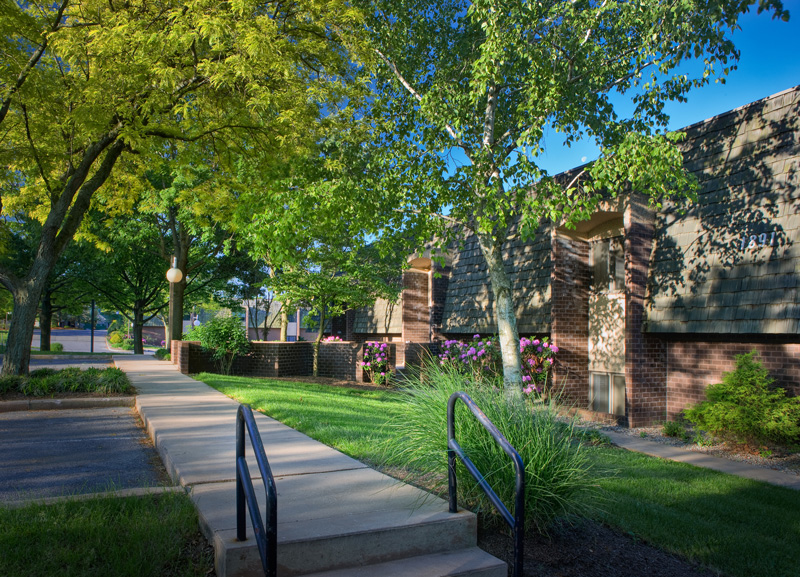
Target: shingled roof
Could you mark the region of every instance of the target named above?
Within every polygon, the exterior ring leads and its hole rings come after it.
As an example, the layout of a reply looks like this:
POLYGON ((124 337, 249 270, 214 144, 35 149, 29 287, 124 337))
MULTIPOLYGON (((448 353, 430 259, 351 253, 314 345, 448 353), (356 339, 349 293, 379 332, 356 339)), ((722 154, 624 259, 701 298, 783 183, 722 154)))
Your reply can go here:
POLYGON ((800 91, 799 86, 685 128, 687 138, 683 145, 685 166, 698 177, 700 185, 698 201, 682 215, 672 206, 657 216, 655 244, 651 260, 648 307, 644 330, 656 333, 736 333, 797 334, 800 330, 800 290, 797 283, 800 270, 800 244, 797 239, 800 225, 800 91))
MULTIPOLYGON (((519 332, 523 334, 547 333, 550 329, 550 228, 542 225, 532 241, 523 243, 518 236, 504 245, 503 256, 512 285, 519 332)), ((455 334, 496 333, 497 329, 494 310, 494 303, 488 276, 487 265, 474 236, 470 236, 465 242, 464 249, 454 257, 443 315, 442 332, 455 334)))

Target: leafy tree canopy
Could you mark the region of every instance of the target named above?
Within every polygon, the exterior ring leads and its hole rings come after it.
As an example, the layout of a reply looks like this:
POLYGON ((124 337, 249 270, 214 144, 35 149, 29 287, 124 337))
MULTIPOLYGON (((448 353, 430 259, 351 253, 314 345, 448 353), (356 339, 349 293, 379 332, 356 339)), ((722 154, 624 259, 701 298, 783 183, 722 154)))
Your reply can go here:
MULTIPOLYGON (((740 17, 752 2, 737 0, 642 0, 635 2, 616 0, 436 0, 364 0, 367 30, 382 67, 374 80, 375 96, 366 114, 372 137, 364 187, 372 187, 385 210, 383 234, 401 231, 405 238, 427 239, 434 234, 443 245, 464 228, 476 236, 488 266, 497 312, 506 381, 520 385, 517 330, 509 280, 504 268, 501 248, 517 222, 522 236, 531 237, 544 220, 567 226, 590 215, 604 193, 614 195, 626 185, 659 201, 692 193, 693 181, 683 170, 681 156, 674 144, 677 136, 665 132, 668 120, 663 106, 670 100, 682 101, 692 88, 723 78, 735 67, 739 54, 731 38, 740 17), (549 130, 561 134, 567 146, 581 138, 594 139, 603 153, 596 162, 575 172, 569 181, 556 183, 541 163, 549 130)), ((779 0, 762 0, 757 7, 785 20, 789 16, 779 0)))

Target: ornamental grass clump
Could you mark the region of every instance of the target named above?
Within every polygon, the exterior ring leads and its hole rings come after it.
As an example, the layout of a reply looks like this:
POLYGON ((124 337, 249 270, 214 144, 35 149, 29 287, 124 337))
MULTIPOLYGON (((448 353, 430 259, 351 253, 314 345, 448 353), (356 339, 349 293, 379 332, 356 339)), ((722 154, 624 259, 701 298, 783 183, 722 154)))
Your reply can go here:
MULTIPOLYGON (((585 447, 572 422, 560 419, 554 406, 547 403, 533 403, 527 398, 509 398, 498 386, 472 380, 454 365, 435 362, 425 366, 421 372, 410 376, 404 385, 405 409, 401 417, 391 422, 392 438, 387 444, 385 455, 387 465, 408 467, 419 480, 444 493, 447 487, 447 436, 446 415, 448 399, 456 391, 466 391, 521 455, 526 468, 525 513, 526 529, 535 528, 543 533, 556 518, 583 511, 588 500, 583 495, 595 486, 594 475, 585 447)), ((509 509, 513 511, 515 484, 514 468, 509 458, 461 402, 456 404, 456 439, 509 509)), ((459 486, 459 501, 468 508, 482 510, 494 519, 500 519, 480 488, 460 463, 456 470, 459 486)))
POLYGON ((685 417, 701 429, 709 432, 719 438, 742 444, 776 443, 785 445, 800 442, 800 398, 787 397, 784 389, 773 386, 775 380, 770 378, 768 372, 757 359, 757 351, 737 356, 735 370, 723 374, 722 382, 706 388, 706 400, 686 410, 685 417))

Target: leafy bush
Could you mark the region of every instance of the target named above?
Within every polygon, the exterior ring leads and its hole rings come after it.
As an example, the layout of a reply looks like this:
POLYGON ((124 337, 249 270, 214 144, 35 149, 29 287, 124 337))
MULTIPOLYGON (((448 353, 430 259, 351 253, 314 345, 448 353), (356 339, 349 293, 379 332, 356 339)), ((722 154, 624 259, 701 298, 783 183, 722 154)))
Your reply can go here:
POLYGON ((686 434, 685 428, 683 424, 679 422, 675 421, 668 421, 663 424, 662 430, 662 434, 668 437, 683 438, 686 434))
POLYGON ((116 320, 112 320, 108 327, 108 332, 109 336, 110 336, 112 332, 120 331, 120 330, 124 328, 124 324, 120 321, 115 319, 116 320))
POLYGON ((186 340, 198 340, 205 351, 210 351, 219 370, 222 374, 229 375, 234 361, 237 356, 246 354, 249 350, 250 345, 243 323, 236 317, 217 317, 201 325, 193 328, 186 335, 186 340))
POLYGON ((69 367, 58 371, 46 368, 33 371, 26 377, 6 377, 0 380, 0 392, 19 392, 27 396, 42 397, 65 392, 79 392, 109 394, 117 394, 132 393, 134 390, 124 372, 114 366, 106 369, 90 368, 85 370, 75 367, 69 367))
POLYGON ((134 350, 134 344, 133 339, 127 338, 125 338, 122 342, 121 346, 122 350, 134 350))
POLYGON ((740 443, 757 443, 772 442, 785 444, 796 442, 800 439, 800 398, 788 398, 784 389, 772 386, 774 381, 763 366, 756 358, 757 352, 753 351, 736 357, 736 367, 734 371, 723 374, 722 382, 708 387, 706 391, 707 400, 685 411, 686 418, 701 428, 718 437, 740 443))
POLYGON ((364 355, 363 359, 360 363, 371 382, 377 385, 386 385, 390 382, 392 375, 389 362, 386 343, 376 342, 366 342, 364 346, 364 355))
POLYGON ((108 340, 111 345, 121 345, 124 339, 123 335, 119 332, 115 332, 108 333, 108 340))
POLYGON ((171 360, 171 353, 167 353, 163 356, 162 360, 169 361, 171 360))
POLYGON ((58 353, 63 352, 64 348, 62 343, 55 342, 51 344, 50 348, 51 352, 53 352, 58 353))
MULTIPOLYGON (((385 452, 386 465, 407 465, 420 477, 430 481, 433 474, 437 490, 444 491, 447 485, 446 473, 447 469, 446 451, 447 443, 446 412, 448 400, 454 391, 464 391, 470 396, 521 455, 526 471, 525 506, 526 527, 545 530, 552 521, 565 514, 581 512, 587 501, 582 493, 594 487, 592 471, 581 433, 574 428, 574 423, 560 420, 554 406, 543 403, 532 403, 526 398, 506 396, 499 387, 477 384, 452 364, 441 365, 437 362, 425 366, 422 373, 409 376, 404 388, 407 392, 407 407, 402 417, 391 423, 394 432, 385 452)), ((512 462, 461 402, 456 405, 456 436, 459 443, 504 503, 512 510, 514 501, 515 477, 512 462)), ((468 507, 494 511, 489 501, 463 466, 457 466, 460 498, 468 507)))
POLYGON ((164 360, 165 356, 169 356, 170 353, 169 353, 168 349, 162 348, 160 348, 155 351, 155 358, 159 360, 164 360))

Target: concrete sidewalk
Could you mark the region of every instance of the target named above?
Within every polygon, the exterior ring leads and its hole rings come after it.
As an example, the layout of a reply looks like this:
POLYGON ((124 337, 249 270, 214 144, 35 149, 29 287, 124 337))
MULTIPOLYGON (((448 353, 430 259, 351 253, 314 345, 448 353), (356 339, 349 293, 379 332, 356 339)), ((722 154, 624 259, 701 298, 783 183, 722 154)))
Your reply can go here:
MULTIPOLYGON (((256 420, 278 489, 278 575, 402 575, 433 576, 478 575, 506 577, 505 564, 476 548, 476 517, 470 512, 449 513, 446 502, 393 479, 266 416, 256 413, 256 420)), ((138 391, 136 406, 170 475, 188 490, 198 509, 202 531, 215 547, 217 577, 263 574, 248 519, 248 541, 240 542, 235 539, 235 422, 238 403, 204 384, 179 373, 172 364, 146 357, 115 356, 115 364, 126 372, 138 391)), ((256 490, 264 513, 264 486, 256 481, 256 490)), ((252 476, 258 478, 258 470, 254 460, 248 459, 252 476)))
POLYGON ((796 490, 800 490, 800 477, 792 474, 717 457, 702 453, 638 438, 612 431, 601 430, 601 434, 607 435, 615 445, 633 451, 669 460, 686 463, 699 467, 715 470, 721 472, 796 490))

